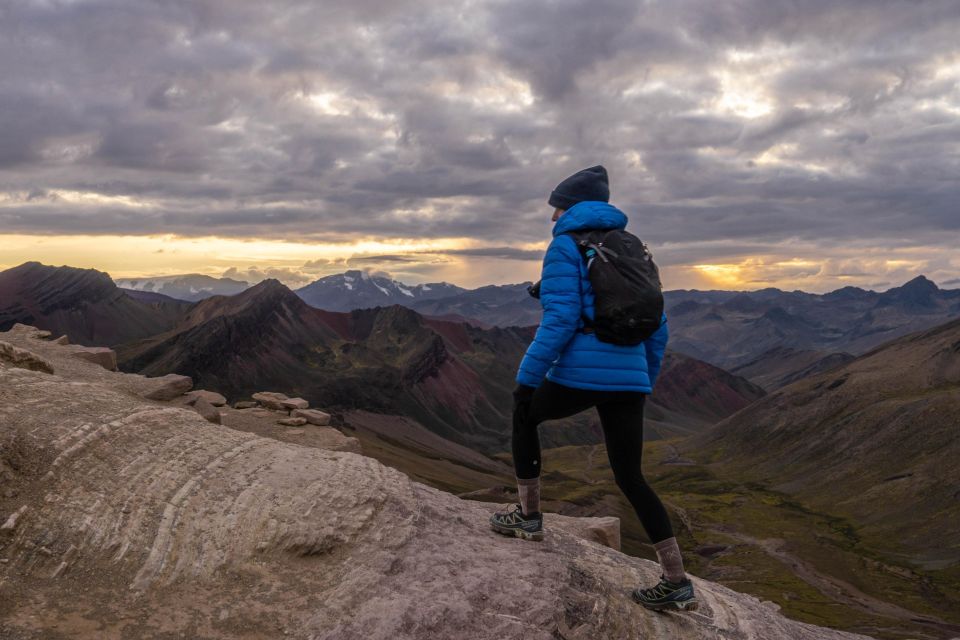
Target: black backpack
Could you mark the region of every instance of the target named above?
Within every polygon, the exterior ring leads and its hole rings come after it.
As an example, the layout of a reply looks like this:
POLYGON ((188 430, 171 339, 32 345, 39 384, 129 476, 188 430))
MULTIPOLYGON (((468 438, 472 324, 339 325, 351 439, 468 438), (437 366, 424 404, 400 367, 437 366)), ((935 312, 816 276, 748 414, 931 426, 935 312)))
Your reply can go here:
POLYGON ((648 248, 639 238, 624 230, 591 230, 569 233, 574 239, 587 263, 588 276, 595 295, 595 318, 593 324, 585 317, 586 331, 593 330, 600 341, 622 345, 636 345, 647 339, 660 327, 664 304, 659 271, 648 248))

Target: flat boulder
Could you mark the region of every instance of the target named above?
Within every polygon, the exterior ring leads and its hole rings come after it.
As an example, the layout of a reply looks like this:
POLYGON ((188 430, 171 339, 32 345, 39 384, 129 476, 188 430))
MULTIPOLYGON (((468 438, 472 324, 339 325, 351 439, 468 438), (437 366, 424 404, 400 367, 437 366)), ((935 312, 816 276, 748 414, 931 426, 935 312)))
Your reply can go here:
POLYGON ((294 409, 291 413, 291 417, 296 418, 303 418, 308 423, 319 426, 326 426, 330 424, 331 416, 327 413, 322 411, 311 409, 294 409))
POLYGON ((281 401, 281 405, 285 408, 289 410, 306 410, 309 406, 309 402, 303 399, 298 397, 299 398, 291 398, 281 401))
POLYGON ((87 361, 92 363, 97 364, 110 371, 117 371, 117 359, 115 351, 107 347, 87 347, 77 345, 71 353, 72 357, 87 361))
POLYGON ((188 397, 187 404, 194 404, 198 398, 202 398, 215 407, 225 406, 227 402, 225 397, 218 393, 206 390, 193 390, 184 394, 188 397))
POLYGON ((238 401, 233 405, 235 409, 250 409, 258 407, 258 402, 254 401, 238 401))
POLYGON ((155 378, 148 378, 147 380, 154 385, 153 389, 145 394, 144 397, 152 400, 167 401, 179 397, 191 389, 193 385, 192 379, 188 376, 184 376, 176 374, 169 374, 164 376, 155 378))
POLYGON ((250 396, 262 406, 270 409, 281 410, 287 410, 288 408, 283 405, 282 402, 289 399, 286 395, 278 392, 258 392, 250 396))
POLYGON ((286 426, 294 426, 292 427, 302 426, 307 423, 306 419, 302 418, 285 418, 278 420, 278 424, 286 426))
POLYGON ((20 348, 8 342, 0 341, 0 360, 8 363, 15 367, 53 374, 54 372, 53 366, 46 360, 33 352, 20 348))
POLYGON ((65 334, 51 341, 52 343, 60 345, 69 345, 70 343, 68 336, 65 334))

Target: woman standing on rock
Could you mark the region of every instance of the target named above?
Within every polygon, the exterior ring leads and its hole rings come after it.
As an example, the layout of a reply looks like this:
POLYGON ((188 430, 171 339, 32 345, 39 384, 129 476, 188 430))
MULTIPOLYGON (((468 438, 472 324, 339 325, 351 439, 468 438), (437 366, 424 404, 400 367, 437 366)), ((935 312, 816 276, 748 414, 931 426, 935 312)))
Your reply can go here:
POLYGON ((695 609, 697 604, 691 582, 684 572, 680 550, 665 508, 642 474, 643 412, 646 396, 652 393, 668 338, 666 315, 662 315, 660 326, 649 338, 637 345, 623 345, 600 341, 588 326, 595 317, 594 294, 585 264, 575 240, 568 234, 575 231, 625 229, 627 216, 609 203, 608 173, 601 165, 580 171, 559 184, 547 202, 554 207, 552 239, 544 258, 539 294, 543 310, 542 322, 519 367, 514 394, 512 449, 520 501, 513 510, 494 513, 490 524, 498 532, 531 540, 543 540, 543 517, 539 506, 541 456, 538 427, 542 421, 567 417, 595 406, 599 415, 610 462, 617 484, 634 508, 657 553, 662 570, 661 581, 651 588, 633 590, 634 599, 650 609, 695 609))

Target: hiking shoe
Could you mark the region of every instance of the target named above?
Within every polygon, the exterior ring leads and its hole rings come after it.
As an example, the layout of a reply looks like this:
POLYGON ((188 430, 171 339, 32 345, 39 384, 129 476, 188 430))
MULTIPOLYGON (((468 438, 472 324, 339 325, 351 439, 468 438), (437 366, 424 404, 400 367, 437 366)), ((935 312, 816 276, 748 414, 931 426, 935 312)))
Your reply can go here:
POLYGON ((512 511, 498 511, 489 518, 493 530, 506 535, 516 536, 523 539, 539 541, 543 540, 544 534, 542 513, 536 512, 529 515, 524 515, 520 504, 516 504, 512 511))
POLYGON ((633 599, 647 608, 653 610, 675 609, 680 610, 696 610, 699 602, 695 599, 692 582, 687 577, 684 581, 677 583, 671 582, 661 575, 659 583, 651 588, 637 588, 632 593, 633 599))

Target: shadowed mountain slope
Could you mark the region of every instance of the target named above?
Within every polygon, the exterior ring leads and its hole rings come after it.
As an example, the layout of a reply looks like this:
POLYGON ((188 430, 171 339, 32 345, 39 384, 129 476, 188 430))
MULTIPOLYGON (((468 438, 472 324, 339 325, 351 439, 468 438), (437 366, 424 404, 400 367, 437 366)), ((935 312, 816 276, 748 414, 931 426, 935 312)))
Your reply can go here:
POLYGON ((730 370, 730 373, 746 378, 768 391, 772 391, 801 379, 841 365, 853 360, 854 356, 847 353, 829 353, 820 351, 795 349, 781 346, 770 349, 753 360, 730 370))
POLYGON ((677 352, 668 352, 665 356, 660 377, 655 391, 657 403, 667 409, 697 417, 708 423, 714 422, 718 416, 727 416, 743 408, 765 395, 764 390, 746 379, 704 362, 677 352))
POLYGON ((60 335, 65 333, 73 343, 95 346, 112 346, 165 331, 175 324, 190 303, 169 300, 150 302, 141 302, 128 296, 112 282, 108 274, 92 269, 82 269, 65 266, 56 267, 34 262, 26 263, 0 272, 0 330, 7 330, 16 323, 31 324, 60 335))
POLYGON ((954 461, 960 457, 960 319, 890 341, 846 364, 786 386, 718 423, 714 428, 682 444, 691 455, 707 456, 723 467, 803 499, 806 503, 851 517, 863 525, 860 535, 869 536, 878 546, 909 554, 917 564, 929 567, 956 566, 960 561, 960 468, 954 461))

